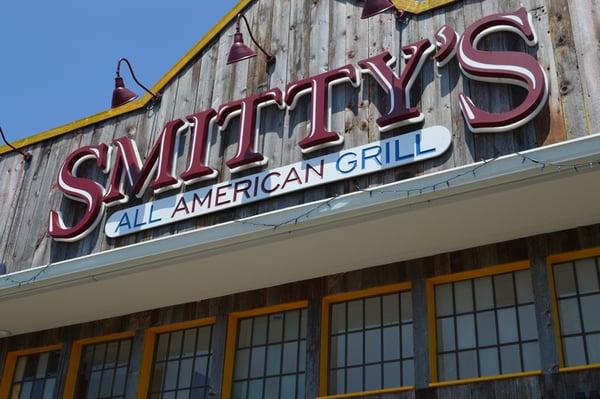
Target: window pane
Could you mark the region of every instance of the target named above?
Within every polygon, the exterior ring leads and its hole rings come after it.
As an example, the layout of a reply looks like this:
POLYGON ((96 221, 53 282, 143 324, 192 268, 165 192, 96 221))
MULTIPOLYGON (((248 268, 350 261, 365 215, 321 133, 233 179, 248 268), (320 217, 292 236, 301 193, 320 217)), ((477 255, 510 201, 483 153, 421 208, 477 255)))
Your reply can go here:
POLYGON ((533 287, 531 279, 531 270, 522 270, 515 273, 516 284, 517 290, 517 299, 519 304, 528 303, 534 301, 533 294, 533 287))
POLYGON ((347 307, 348 305, 348 331, 354 331, 363 328, 363 301, 361 300, 356 301, 348 302, 347 307))
POLYGON ((446 351, 455 350, 455 339, 454 318, 446 318, 437 321, 437 336, 438 350, 444 352, 446 351))
POLYGON ((284 374, 288 373, 292 373, 297 371, 298 357, 298 342, 291 342, 289 343, 285 343, 283 347, 283 366, 282 371, 284 374))
POLYGON ((600 334, 594 334, 586 336, 588 352, 589 360, 589 364, 596 364, 600 363, 600 334))
POLYGON ((347 350, 348 354, 348 364, 349 366, 361 364, 363 363, 363 332, 358 332, 356 333, 348 334, 348 346, 347 350))
POLYGON ((253 328, 252 345, 264 345, 266 342, 267 323, 267 319, 266 315, 261 317, 254 318, 253 328))
POLYGON ((473 351, 459 352, 458 356, 459 364, 459 378, 461 379, 472 378, 477 377, 478 373, 477 362, 477 353, 474 349, 473 351))
POLYGON ((452 315, 453 311, 452 284, 446 284, 442 285, 439 285, 435 287, 436 295, 436 316, 443 316, 452 315))
POLYGON ((376 297, 374 298, 369 298, 365 300, 365 328, 369 328, 376 327, 381 325, 381 297, 376 297))
POLYGON ((519 320, 521 332, 521 340, 533 340, 538 338, 537 327, 535 311, 535 305, 528 305, 519 307, 519 320))
POLYGON ((263 380, 254 380, 249 382, 248 387, 248 399, 261 399, 263 394, 263 380))
POLYGON ((370 391, 368 390, 373 390, 380 389, 382 384, 381 377, 381 365, 377 364, 378 365, 373 365, 365 367, 365 390, 370 391))
POLYGON ((52 399, 53 397, 56 381, 57 380, 53 378, 51 379, 46 380, 45 386, 44 388, 43 399, 52 399))
POLYGON ((598 281, 598 276, 596 268, 596 263, 595 258, 590 258, 588 259, 580 260, 575 262, 579 293, 582 294, 593 292, 597 292, 599 290, 598 281))
POLYGON ((413 328, 412 324, 402 325, 402 359, 413 357, 414 346, 413 345, 413 328))
POLYGON ((457 337, 458 343, 458 349, 463 349, 474 348, 476 345, 474 316, 471 314, 468 315, 458 316, 456 320, 458 333, 457 337))
POLYGON ((475 293, 476 301, 476 310, 485 310, 493 308, 494 303, 493 294, 493 289, 491 277, 486 277, 484 278, 479 278, 474 280, 475 293))
POLYGON ((301 319, 300 338, 304 340, 307 336, 307 332, 308 310, 304 308, 301 312, 301 319))
POLYGON ((559 311, 561 330, 563 335, 581 333, 581 324, 579 315, 578 302, 577 298, 567 299, 559 300, 559 311))
POLYGON ((296 398, 299 399, 305 399, 306 397, 305 390, 306 387, 305 374, 300 374, 299 376, 298 374, 297 385, 297 394, 296 398))
POLYGON ((299 345, 299 353, 298 366, 298 370, 304 372, 306 368, 306 341, 301 341, 299 345))
POLYGON ((29 357, 23 356, 19 357, 15 368, 14 379, 14 381, 22 381, 24 377, 25 368, 28 358, 29 357))
POLYGON ((494 276, 494 280, 496 301, 496 306, 499 307, 510 306, 515 304, 514 290, 513 281, 513 274, 503 274, 505 275, 494 276))
POLYGON ((162 361, 166 359, 168 346, 169 336, 169 334, 161 334, 158 338, 158 343, 156 349, 156 361, 162 361))
POLYGON ((498 354, 498 348, 487 348, 479 351, 479 355, 481 371, 481 376, 490 376, 499 375, 500 373, 498 354))
POLYGON ((393 327, 388 327, 383 329, 383 339, 384 357, 384 361, 391 360, 395 360, 400 358, 400 330, 398 326, 393 327))
POLYGON ((172 359, 180 357, 181 349, 182 347, 183 331, 176 331, 178 332, 171 333, 171 338, 169 348, 169 356, 168 354, 169 359, 172 359))
POLYGON ((192 387, 198 387, 203 386, 209 384, 209 380, 208 376, 210 372, 208 365, 209 357, 201 357, 195 359, 194 370, 192 378, 192 387))
POLYGON ((247 382, 243 382, 239 383, 235 383, 233 384, 232 395, 233 399, 246 399, 247 391, 247 382))
POLYGON ((290 311, 285 314, 285 337, 284 337, 286 341, 298 339, 299 335, 299 329, 300 313, 299 309, 294 311, 290 311))
POLYGON ((125 341, 121 341, 118 358, 118 365, 121 366, 127 365, 129 362, 131 347, 131 342, 132 341, 129 340, 125 341))
POLYGON ((402 322, 411 322, 412 320, 412 297, 411 292, 403 292, 401 295, 401 314, 402 322))
POLYGON ((581 303, 582 315, 584 324, 584 328, 586 332, 600 332, 600 294, 589 296, 585 296, 581 297, 581 303))
POLYGON ((106 356, 104 364, 104 367, 113 367, 113 369, 116 365, 117 357, 118 353, 119 343, 120 342, 116 341, 108 344, 107 349, 106 356))
POLYGON ((250 349, 242 349, 237 351, 235 363, 235 370, 234 377, 236 380, 243 379, 247 378, 248 376, 250 356, 250 349))
POLYGON ((237 346, 241 348, 250 346, 251 342, 250 342, 252 330, 252 325, 253 319, 247 319, 240 321, 239 325, 238 338, 239 342, 237 346))
POLYGON ((283 314, 277 314, 269 316, 269 328, 268 339, 269 343, 277 343, 282 341, 283 327, 283 321, 284 317, 283 314))
POLYGON ((294 398, 295 396, 296 382, 296 377, 297 376, 294 375, 290 376, 286 376, 282 378, 281 398, 294 398))
POLYGON ((574 295, 576 294, 575 277, 573 271, 573 267, 572 263, 565 263, 554 266, 554 277, 556 286, 557 294, 560 297, 574 295))
POLYGON ((330 345, 330 359, 331 367, 341 367, 345 366, 345 335, 340 335, 331 338, 330 345))
POLYGON ((500 352, 502 371, 503 374, 521 372, 520 354, 520 350, 518 345, 512 345, 500 347, 500 352))
POLYGON ((389 388, 398 387, 402 385, 400 381, 401 372, 400 369, 400 362, 392 362, 390 363, 384 363, 384 381, 383 388, 389 388))
POLYGON ((497 312, 499 332, 499 339, 500 343, 509 343, 518 341, 518 332, 517 323, 516 312, 515 308, 510 308, 506 309, 501 309, 497 312))
POLYGON ((273 378, 269 378, 265 380, 265 397, 268 398, 275 398, 279 397, 279 387, 280 379, 279 377, 275 377, 273 378))
POLYGON ((538 342, 533 342, 531 343, 527 343, 523 345, 522 349, 523 353, 524 371, 532 371, 541 369, 540 359, 539 346, 538 342))
POLYGON ((196 338, 196 329, 192 329, 185 331, 184 335, 183 344, 182 356, 187 357, 194 356, 195 352, 196 338))
POLYGON ((281 363, 282 347, 279 343, 278 345, 272 345, 268 347, 267 354, 267 375, 273 375, 280 374, 281 363))
POLYGON ((359 392, 364 390, 363 385, 363 367, 355 367, 353 368, 349 368, 347 372, 347 392, 359 392))
POLYGON ((585 353, 583 339, 580 335, 575 337, 569 337, 563 339, 563 349, 565 357, 565 361, 567 366, 574 366, 586 364, 585 353))
POLYGON ((341 304, 336 304, 331 307, 331 333, 340 333, 345 331, 345 303, 339 303, 341 304))
POLYGON ((266 353, 266 347, 262 346, 260 347, 256 347, 252 349, 251 354, 250 377, 251 378, 261 377, 264 376, 265 361, 266 353))
POLYGON ((329 376, 329 394, 336 394, 345 393, 345 373, 344 369, 338 370, 330 371, 329 376))
POLYGON ((381 362, 381 350, 382 352, 381 343, 382 343, 381 330, 380 329, 365 331, 365 362, 370 363, 381 362))
POLYGON ((414 362, 411 358, 411 360, 406 360, 402 362, 403 385, 405 386, 409 386, 414 385, 414 362))
POLYGON ((39 359, 38 363, 35 377, 38 378, 44 378, 49 358, 49 353, 47 352, 48 353, 43 353, 39 355, 39 359))
POLYGON ((212 331, 212 326, 204 327, 198 330, 197 347, 197 355, 208 355, 210 352, 211 339, 212 331))
POLYGON ((164 385, 166 390, 172 390, 176 388, 179 368, 179 361, 171 361, 167 363, 166 370, 165 384, 164 385))
POLYGON ((473 293, 471 285, 472 283, 470 279, 465 281, 457 282, 454 287, 455 293, 456 313, 464 313, 473 311, 473 293))
POLYGON ((383 308, 383 321, 384 325, 390 325, 399 323, 399 298, 398 294, 382 296, 383 308))
POLYGON ((453 353, 438 356, 438 372, 440 381, 456 380, 457 378, 456 359, 456 355, 453 353))
POLYGON ((477 322, 478 334, 479 346, 488 346, 497 344, 496 325, 495 315, 493 311, 487 311, 489 312, 477 313, 477 322))

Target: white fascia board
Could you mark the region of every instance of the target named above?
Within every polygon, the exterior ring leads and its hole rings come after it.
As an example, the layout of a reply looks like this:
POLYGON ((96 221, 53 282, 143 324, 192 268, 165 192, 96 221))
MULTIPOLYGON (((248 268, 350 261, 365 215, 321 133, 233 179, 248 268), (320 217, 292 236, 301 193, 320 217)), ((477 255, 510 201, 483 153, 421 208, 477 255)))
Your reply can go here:
POLYGON ((447 170, 437 172, 341 196, 283 209, 239 220, 148 241, 10 274, 0 277, 0 300, 23 296, 118 275, 136 272, 195 257, 213 255, 241 245, 252 245, 263 240, 272 240, 280 236, 287 236, 290 232, 310 229, 326 230, 328 225, 351 222, 359 217, 450 197, 460 193, 471 192, 475 195, 481 189, 532 179, 548 179, 562 172, 556 167, 543 168, 539 165, 529 161, 523 162, 523 155, 544 163, 577 163, 598 162, 600 154, 600 133, 498 158, 492 161, 483 161, 447 170), (411 195, 406 195, 405 190, 413 190, 411 195), (36 275, 35 281, 19 284, 31 280, 36 275), (450 185, 445 183, 452 178, 450 185))

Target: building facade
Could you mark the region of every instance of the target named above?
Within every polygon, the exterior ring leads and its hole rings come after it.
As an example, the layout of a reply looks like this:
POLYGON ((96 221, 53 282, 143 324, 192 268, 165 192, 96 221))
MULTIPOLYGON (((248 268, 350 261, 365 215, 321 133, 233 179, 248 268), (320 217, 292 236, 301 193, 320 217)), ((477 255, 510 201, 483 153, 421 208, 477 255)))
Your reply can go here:
POLYGON ((148 96, 16 143, 33 156, 29 161, 3 147, 0 151, 0 249, 0 398, 221 398, 226 399, 331 398, 595 398, 600 390, 600 100, 600 11, 596 0, 523 0, 393 1, 402 16, 390 10, 362 20, 365 2, 355 0, 243 0, 152 88, 162 96, 158 103, 148 96), (276 60, 269 64, 260 56, 228 64, 238 13, 245 14, 256 39, 276 60))

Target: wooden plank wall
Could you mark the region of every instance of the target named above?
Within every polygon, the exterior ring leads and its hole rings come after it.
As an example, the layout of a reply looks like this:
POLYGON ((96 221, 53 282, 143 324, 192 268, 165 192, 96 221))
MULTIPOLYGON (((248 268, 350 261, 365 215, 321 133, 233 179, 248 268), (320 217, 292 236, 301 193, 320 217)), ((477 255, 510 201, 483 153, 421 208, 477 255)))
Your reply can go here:
POLYGON ((600 390, 600 371, 596 370, 568 373, 558 373, 558 358, 553 324, 548 280, 545 272, 547 255, 573 251, 600 246, 600 224, 575 229, 505 242, 410 261, 387 265, 280 286, 133 314, 115 318, 17 336, 0 340, 0 373, 6 352, 58 343, 65 343, 60 376, 64 375, 71 343, 76 340, 127 331, 137 331, 128 392, 128 398, 133 398, 145 330, 151 327, 215 316, 217 321, 213 339, 214 363, 211 379, 218 394, 222 388, 222 375, 228 313, 309 299, 307 350, 307 399, 317 398, 319 384, 321 300, 323 296, 408 281, 412 283, 414 353, 415 353, 416 391, 399 394, 383 395, 379 398, 487 399, 492 398, 521 399, 526 398, 575 398, 576 393, 600 390), (543 373, 541 376, 475 383, 443 388, 429 388, 427 299, 424 293, 426 279, 435 276, 492 266, 530 259, 536 304, 543 373))
MULTIPOLYGON (((467 0, 411 18, 407 23, 397 23, 390 12, 366 20, 359 20, 363 2, 358 0, 258 0, 247 8, 247 15, 259 40, 278 57, 276 65, 268 70, 260 57, 231 66, 224 65, 234 32, 231 25, 166 87, 161 104, 153 109, 134 112, 31 147, 33 158, 29 165, 13 154, 0 158, 0 262, 9 273, 251 215, 316 200, 366 187, 387 183, 500 155, 600 132, 599 68, 600 62, 600 19, 597 0, 467 0), (434 30, 447 23, 461 33, 471 23, 491 13, 512 11, 522 3, 533 13, 540 40, 538 48, 528 49, 516 35, 497 35, 483 44, 489 50, 520 50, 536 55, 549 74, 551 95, 547 107, 535 121, 513 132, 475 136, 467 131, 458 104, 458 93, 465 90, 483 107, 495 111, 510 109, 522 99, 523 92, 510 86, 476 83, 463 79, 455 61, 438 71, 428 61, 411 95, 426 117, 424 127, 441 124, 453 130, 453 148, 445 156, 423 163, 306 191, 206 216, 174 226, 169 226, 118 239, 106 239, 101 223, 86 239, 70 244, 52 242, 46 233, 49 209, 61 209, 69 224, 81 216, 81 205, 64 198, 55 185, 58 168, 71 150, 90 143, 109 143, 115 137, 129 135, 135 138, 142 154, 146 154, 167 121, 273 87, 284 88, 287 83, 372 56, 387 49, 399 57, 402 46, 424 37, 433 38, 434 30)), ((372 78, 366 77, 360 89, 345 86, 335 89, 333 128, 344 132, 346 148, 381 139, 374 122, 385 107, 385 95, 372 78)), ((309 110, 306 97, 295 111, 284 113, 272 107, 265 111, 259 145, 270 161, 269 167, 276 167, 303 159, 297 143, 306 132, 309 110)), ((224 163, 235 151, 237 121, 224 132, 212 131, 210 157, 212 166, 220 170, 220 181, 231 177, 224 163)), ((106 178, 88 164, 83 173, 104 182, 106 178)), ((185 152, 181 157, 180 171, 186 159, 185 152)), ((153 198, 148 193, 142 201, 153 198)))

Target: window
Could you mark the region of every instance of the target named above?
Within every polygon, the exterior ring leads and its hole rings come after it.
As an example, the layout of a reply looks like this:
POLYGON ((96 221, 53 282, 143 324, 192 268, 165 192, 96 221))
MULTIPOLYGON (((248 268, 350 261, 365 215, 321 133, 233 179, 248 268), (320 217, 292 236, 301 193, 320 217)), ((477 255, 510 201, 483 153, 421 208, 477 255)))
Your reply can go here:
POLYGON ((254 311, 237 313, 230 315, 228 342, 228 356, 224 381, 231 381, 231 387, 227 386, 223 397, 237 399, 305 399, 306 341, 307 317, 306 302, 295 303, 254 311))
POLYGON ((6 360, 5 373, 3 377, 3 385, 0 389, 0 396, 12 399, 54 399, 57 384, 56 384, 62 345, 56 345, 56 346, 9 353, 6 360))
POLYGON ((208 323, 201 321, 198 325, 190 328, 171 330, 157 333, 151 340, 155 342, 151 377, 149 384, 149 399, 203 399, 208 398, 211 391, 210 373, 212 365, 213 321, 208 323))
POLYGON ((323 327, 321 387, 321 395, 333 395, 369 392, 383 389, 392 390, 412 389, 414 382, 413 330, 412 317, 412 298, 409 284, 400 284, 362 291, 335 295, 324 298, 323 309, 323 327))
POLYGON ((429 327, 433 338, 432 346, 437 367, 431 367, 436 373, 439 382, 535 371, 540 369, 539 344, 531 276, 528 264, 519 264, 483 269, 451 276, 441 276, 430 280, 432 309, 435 316, 434 325, 429 327))
POLYGON ((73 344, 65 388, 65 399, 75 398, 80 399, 120 399, 125 398, 131 356, 134 332, 125 332, 106 336, 84 339, 77 341, 73 344))
POLYGON ((563 365, 568 367, 600 363, 600 314, 598 310, 600 306, 600 257, 597 256, 552 264, 552 271, 554 283, 554 290, 556 294, 560 343, 562 347, 562 355, 563 365))

